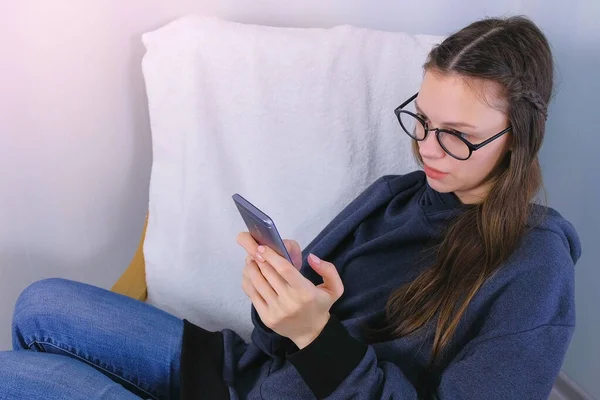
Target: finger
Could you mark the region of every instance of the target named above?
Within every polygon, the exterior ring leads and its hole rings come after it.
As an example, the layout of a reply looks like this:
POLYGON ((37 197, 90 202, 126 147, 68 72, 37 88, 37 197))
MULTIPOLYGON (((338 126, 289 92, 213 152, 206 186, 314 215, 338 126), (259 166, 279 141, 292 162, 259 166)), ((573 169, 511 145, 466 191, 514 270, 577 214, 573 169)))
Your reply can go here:
POLYGON ((243 231, 238 234, 236 238, 237 243, 241 246, 246 250, 248 254, 253 255, 255 254, 257 250, 258 244, 251 235, 248 231, 243 231))
POLYGON ((252 303, 259 313, 260 314, 264 313, 268 308, 268 306, 265 300, 255 288, 252 283, 249 279, 245 277, 242 282, 242 288, 243 290, 251 300, 252 303))
POLYGON ((337 300, 341 297, 344 291, 343 283, 335 265, 329 262, 320 259, 311 252, 307 258, 310 266, 323 278, 323 283, 317 286, 317 287, 325 290, 332 294, 337 300))
POLYGON ((246 268, 248 268, 248 276, 252 284, 267 304, 273 304, 277 299, 277 294, 270 284, 265 278, 259 268, 256 262, 250 262, 246 268))
POLYGON ((261 272, 264 277, 269 283, 278 296, 282 296, 287 295, 290 287, 288 283, 281 276, 268 262, 258 262, 257 264, 261 272))
POLYGON ((249 277, 244 277, 242 281, 242 288, 243 290, 250 299, 254 302, 261 302, 266 304, 266 301, 264 299, 256 289, 253 285, 249 277))
POLYGON ((302 263, 302 252, 300 246, 296 240, 285 239, 284 242, 286 248, 289 254, 296 269, 300 270, 302 263))
POLYGON ((259 246, 258 249, 263 249, 263 252, 257 252, 256 257, 260 262, 260 256, 273 267, 282 278, 293 288, 299 288, 306 287, 309 283, 311 287, 315 286, 303 276, 300 273, 288 260, 278 254, 267 246, 259 246))

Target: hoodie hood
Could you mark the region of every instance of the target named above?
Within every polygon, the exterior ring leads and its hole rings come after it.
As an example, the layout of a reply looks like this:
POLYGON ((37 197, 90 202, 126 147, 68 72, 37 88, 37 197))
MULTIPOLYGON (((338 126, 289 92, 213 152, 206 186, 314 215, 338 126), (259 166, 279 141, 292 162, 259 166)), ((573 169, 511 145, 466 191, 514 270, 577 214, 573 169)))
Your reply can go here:
POLYGON ((549 231, 555 233, 560 237, 565 248, 569 253, 574 265, 580 257, 582 252, 580 239, 574 226, 557 211, 553 209, 539 205, 534 205, 532 215, 530 226, 535 229, 539 229, 549 231))

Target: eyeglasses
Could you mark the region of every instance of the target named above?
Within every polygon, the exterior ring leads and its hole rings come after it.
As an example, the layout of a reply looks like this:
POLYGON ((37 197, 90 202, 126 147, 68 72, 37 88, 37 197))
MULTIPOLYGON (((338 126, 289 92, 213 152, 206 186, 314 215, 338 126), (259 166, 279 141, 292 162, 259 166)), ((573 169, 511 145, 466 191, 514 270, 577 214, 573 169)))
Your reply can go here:
POLYGON ((477 144, 473 144, 464 138, 466 134, 453 130, 434 128, 429 128, 427 122, 420 116, 412 112, 403 109, 417 97, 418 92, 396 108, 394 112, 399 122, 405 133, 409 135, 414 141, 424 141, 430 131, 435 131, 437 140, 439 144, 446 153, 459 160, 466 160, 471 156, 472 152, 477 150, 497 139, 509 131, 513 128, 510 126, 481 143, 477 144))

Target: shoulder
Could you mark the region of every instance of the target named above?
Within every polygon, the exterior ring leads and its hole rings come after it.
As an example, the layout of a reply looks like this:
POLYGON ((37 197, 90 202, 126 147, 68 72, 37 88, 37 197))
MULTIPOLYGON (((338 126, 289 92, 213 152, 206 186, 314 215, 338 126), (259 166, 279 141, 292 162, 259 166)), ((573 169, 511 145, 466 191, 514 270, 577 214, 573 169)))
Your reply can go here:
POLYGON ((361 203, 370 201, 372 198, 376 198, 384 193, 393 197, 400 193, 408 191, 415 191, 424 186, 426 182, 425 175, 423 171, 418 170, 404 175, 394 175, 390 174, 381 176, 364 189, 355 199, 353 203, 361 203))
POLYGON ((549 208, 539 209, 535 212, 544 211, 544 216, 536 224, 531 226, 524 236, 520 245, 512 255, 488 281, 482 288, 490 315, 495 315, 504 327, 518 326, 522 329, 532 329, 538 326, 549 325, 567 325, 571 326, 575 324, 574 283, 575 264, 581 253, 580 243, 574 227, 555 210, 549 208))
POLYGON ((534 204, 532 207, 531 214, 528 226, 529 229, 526 234, 523 241, 525 246, 531 246, 536 248, 545 247, 551 252, 548 256, 564 256, 568 255, 574 265, 581 255, 581 243, 577 232, 574 226, 557 211, 552 208, 534 204))
POLYGON ((407 174, 401 175, 386 175, 381 177, 380 180, 388 185, 393 195, 395 195, 399 193, 407 190, 416 189, 423 187, 426 183, 426 177, 424 171, 418 170, 407 174))

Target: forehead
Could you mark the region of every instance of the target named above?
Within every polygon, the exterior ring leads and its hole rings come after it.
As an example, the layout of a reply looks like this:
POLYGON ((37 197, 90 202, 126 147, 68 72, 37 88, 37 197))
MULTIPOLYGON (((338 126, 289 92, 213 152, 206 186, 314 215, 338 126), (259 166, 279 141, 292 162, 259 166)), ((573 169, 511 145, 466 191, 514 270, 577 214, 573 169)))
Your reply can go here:
POLYGON ((477 80, 455 74, 445 74, 437 72, 426 71, 418 96, 416 100, 420 108, 432 122, 463 122, 482 129, 492 128, 501 125, 505 125, 507 120, 504 110, 504 101, 499 97, 500 87, 492 81, 477 80))

